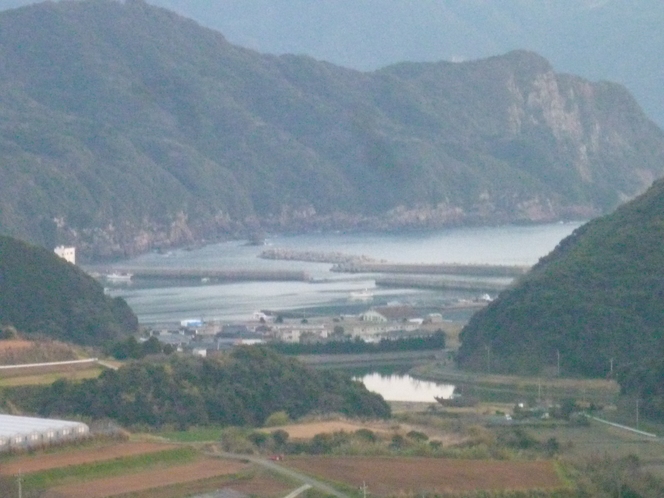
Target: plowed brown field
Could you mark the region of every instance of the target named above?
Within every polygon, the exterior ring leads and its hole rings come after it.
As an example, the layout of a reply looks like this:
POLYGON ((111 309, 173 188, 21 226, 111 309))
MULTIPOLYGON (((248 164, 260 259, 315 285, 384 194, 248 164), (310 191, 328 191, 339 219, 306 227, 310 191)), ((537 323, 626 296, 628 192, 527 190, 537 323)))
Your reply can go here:
POLYGON ((63 486, 52 488, 47 496, 55 497, 80 498, 103 498, 137 492, 148 489, 170 486, 176 484, 210 478, 222 475, 234 474, 250 466, 241 462, 216 459, 204 459, 197 462, 185 465, 131 474, 109 478, 99 479, 80 484, 63 486))
POLYGON ((286 460, 285 465, 309 474, 359 487, 365 482, 372 496, 391 496, 399 493, 450 492, 481 490, 514 490, 559 488, 563 485, 551 461, 528 462, 407 458, 344 458, 306 457, 286 460))
POLYGON ((49 469, 95 462, 148 453, 153 453, 177 447, 175 445, 152 443, 121 443, 106 446, 84 449, 71 449, 71 451, 21 457, 12 459, 5 463, 0 464, 0 475, 15 475, 20 471, 25 474, 49 469))
POLYGON ((16 350, 25 349, 32 346, 34 343, 30 341, 15 339, 17 340, 4 340, 0 341, 0 352, 4 352, 4 351, 13 349, 16 350))

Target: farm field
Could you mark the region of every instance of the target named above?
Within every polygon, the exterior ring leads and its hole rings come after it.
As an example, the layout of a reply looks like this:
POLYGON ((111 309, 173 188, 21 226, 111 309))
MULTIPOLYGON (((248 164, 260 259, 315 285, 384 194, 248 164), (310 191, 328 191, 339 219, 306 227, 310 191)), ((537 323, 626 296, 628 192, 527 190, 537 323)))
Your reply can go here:
POLYGON ((568 457, 600 457, 609 456, 613 458, 619 458, 634 455, 652 472, 664 478, 664 442, 660 439, 653 439, 593 421, 588 427, 563 426, 552 428, 531 428, 527 429, 539 440, 544 441, 550 438, 556 438, 560 444, 563 454, 568 457))
POLYGON ((392 496, 400 493, 413 494, 432 492, 459 492, 481 490, 556 489, 564 485, 557 472, 553 461, 508 461, 394 458, 346 457, 347 458, 307 457, 286 460, 285 465, 292 468, 330 481, 343 483, 351 487, 357 488, 365 482, 372 496, 392 496))
POLYGON ((246 469, 250 466, 241 462, 216 459, 204 458, 192 463, 153 470, 94 480, 82 483, 59 486, 50 489, 46 497, 89 498, 102 498, 133 493, 145 490, 170 486, 185 482, 196 481, 224 475, 231 475, 246 469))
POLYGON ((257 498, 282 498, 299 485, 297 484, 288 484, 268 475, 261 475, 251 470, 247 475, 235 476, 220 476, 213 478, 187 482, 182 482, 173 485, 134 492, 130 494, 131 498, 181 498, 185 496, 192 496, 210 492, 211 490, 230 489, 257 498))
POLYGON ((17 339, 13 339, 9 340, 0 340, 0 353, 4 352, 8 350, 19 350, 28 348, 32 346, 34 342, 25 340, 17 339))
POLYGON ((80 465, 133 456, 164 451, 176 448, 176 445, 153 443, 140 443, 129 442, 116 444, 99 446, 91 448, 78 449, 74 447, 62 451, 10 458, 0 463, 0 475, 16 475, 19 471, 26 474, 57 468, 80 465))
POLYGON ((64 378, 70 381, 84 380, 98 377, 104 369, 96 365, 91 367, 88 365, 84 368, 70 368, 58 367, 60 368, 50 367, 53 370, 45 373, 43 367, 41 372, 31 373, 25 371, 21 372, 13 371, 10 375, 4 372, 0 377, 0 387, 10 387, 34 385, 47 385, 64 378))

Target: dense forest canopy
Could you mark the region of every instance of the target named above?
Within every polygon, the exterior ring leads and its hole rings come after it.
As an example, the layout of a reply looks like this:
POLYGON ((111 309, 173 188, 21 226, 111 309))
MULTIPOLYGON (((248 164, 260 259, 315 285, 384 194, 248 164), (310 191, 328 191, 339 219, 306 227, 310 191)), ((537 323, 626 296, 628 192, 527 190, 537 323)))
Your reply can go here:
POLYGON ((241 346, 220 357, 203 358, 175 355, 162 359, 151 357, 125 365, 116 371, 106 370, 99 378, 77 383, 60 380, 29 397, 20 395, 16 403, 46 416, 80 415, 95 419, 110 418, 127 425, 143 424, 152 426, 173 425, 183 428, 192 425, 216 424, 246 426, 261 426, 272 413, 284 411, 293 419, 312 413, 340 413, 350 416, 376 417, 381 418, 390 416, 390 408, 381 396, 368 391, 363 384, 338 371, 316 371, 294 359, 285 358, 263 347, 241 346))
POLYGON ((664 252, 661 247, 664 236, 664 181, 658 181, 645 194, 621 207, 611 214, 585 224, 561 242, 553 252, 544 258, 525 276, 488 306, 474 315, 461 334, 462 344, 458 357, 460 365, 467 368, 487 369, 487 352, 490 348, 492 371, 537 373, 547 369, 557 369, 558 357, 563 375, 605 376, 619 371, 622 387, 632 392, 643 389, 648 397, 661 396, 662 375, 661 360, 664 350, 664 252))
POLYGON ((123 256, 164 246, 263 229, 278 231, 333 227, 386 229, 408 226, 436 227, 448 224, 536 221, 584 217, 607 211, 643 190, 664 172, 664 133, 648 120, 624 87, 606 82, 591 83, 570 75, 556 74, 548 62, 534 53, 518 51, 484 60, 459 63, 404 63, 365 73, 299 56, 264 55, 232 45, 222 35, 168 11, 140 1, 87 0, 76 2, 47 2, 0 13, 0 231, 49 246, 61 243, 76 245, 84 258, 123 256))
POLYGON ((100 345, 138 332, 138 320, 122 298, 112 298, 104 294, 103 286, 79 268, 57 256, 51 251, 8 237, 0 236, 0 325, 12 325, 25 337, 47 338, 87 345, 100 345))

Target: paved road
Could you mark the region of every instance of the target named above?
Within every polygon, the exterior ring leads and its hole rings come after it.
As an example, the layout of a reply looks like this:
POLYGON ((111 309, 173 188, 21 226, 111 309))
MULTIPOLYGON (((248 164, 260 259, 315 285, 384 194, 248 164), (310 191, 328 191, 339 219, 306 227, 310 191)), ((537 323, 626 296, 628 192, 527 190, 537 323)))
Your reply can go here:
POLYGON ((275 472, 299 481, 330 495, 340 498, 352 498, 348 495, 340 492, 324 482, 314 479, 304 474, 282 466, 270 460, 252 455, 245 455, 223 452, 219 452, 214 455, 224 458, 248 461, 261 466, 275 472))

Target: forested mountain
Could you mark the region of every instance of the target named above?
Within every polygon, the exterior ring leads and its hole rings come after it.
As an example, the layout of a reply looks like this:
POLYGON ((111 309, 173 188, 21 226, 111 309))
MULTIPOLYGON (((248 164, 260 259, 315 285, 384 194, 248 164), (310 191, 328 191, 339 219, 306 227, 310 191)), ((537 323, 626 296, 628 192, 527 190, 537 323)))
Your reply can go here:
POLYGON ((664 134, 646 117, 623 87, 608 83, 592 84, 573 76, 556 74, 547 61, 529 51, 465 63, 404 63, 366 74, 299 56, 267 56, 229 44, 223 36, 165 10, 140 2, 90 1, 39 4, 0 13, 0 231, 51 246, 58 242, 76 244, 85 258, 126 255, 161 246, 250 231, 356 227, 380 229, 409 226, 549 220, 596 215, 643 191, 664 169, 664 134))
POLYGON ((82 415, 96 419, 111 418, 123 424, 159 426, 170 424, 184 428, 192 425, 217 424, 243 426, 261 426, 272 413, 284 411, 293 419, 312 413, 342 413, 346 415, 382 418, 390 416, 390 408, 380 395, 369 392, 362 383, 341 372, 329 371, 316 371, 296 360, 282 357, 265 348, 242 346, 219 358, 173 357, 161 360, 152 358, 131 363, 115 371, 107 370, 98 378, 74 384, 63 380, 39 390, 33 397, 21 396, 15 402, 20 406, 34 410, 46 416, 82 415))
POLYGON ((664 256, 661 243, 664 238, 664 181, 660 180, 643 195, 617 209, 614 213, 594 220, 580 227, 511 288, 502 292, 494 302, 474 315, 461 334, 462 346, 457 357, 461 366, 484 370, 489 366, 493 371, 534 373, 557 369, 558 353, 560 357, 561 372, 566 375, 604 376, 618 372, 621 383, 628 390, 644 389, 644 398, 659 396, 660 413, 664 415, 662 380, 664 349, 664 256))
MULTIPOLYGON (((168 8, 221 32, 234 44, 273 54, 304 54, 343 66, 364 70, 372 70, 403 61, 420 62, 446 60, 470 60, 494 55, 517 49, 533 50, 547 58, 557 70, 580 75, 587 79, 613 81, 625 84, 650 117, 664 127, 664 87, 661 83, 664 72, 664 3, 659 0, 493 0, 421 0, 417 2, 356 0, 330 0, 323 2, 308 0, 147 0, 152 4, 168 8)), ((37 0, 2 0, 0 9, 35 3, 37 0)))
POLYGON ((86 345, 98 345, 136 333, 138 329, 138 320, 123 299, 106 296, 101 285, 80 269, 57 256, 51 251, 0 235, 0 325, 12 325, 25 337, 56 339, 86 345))

